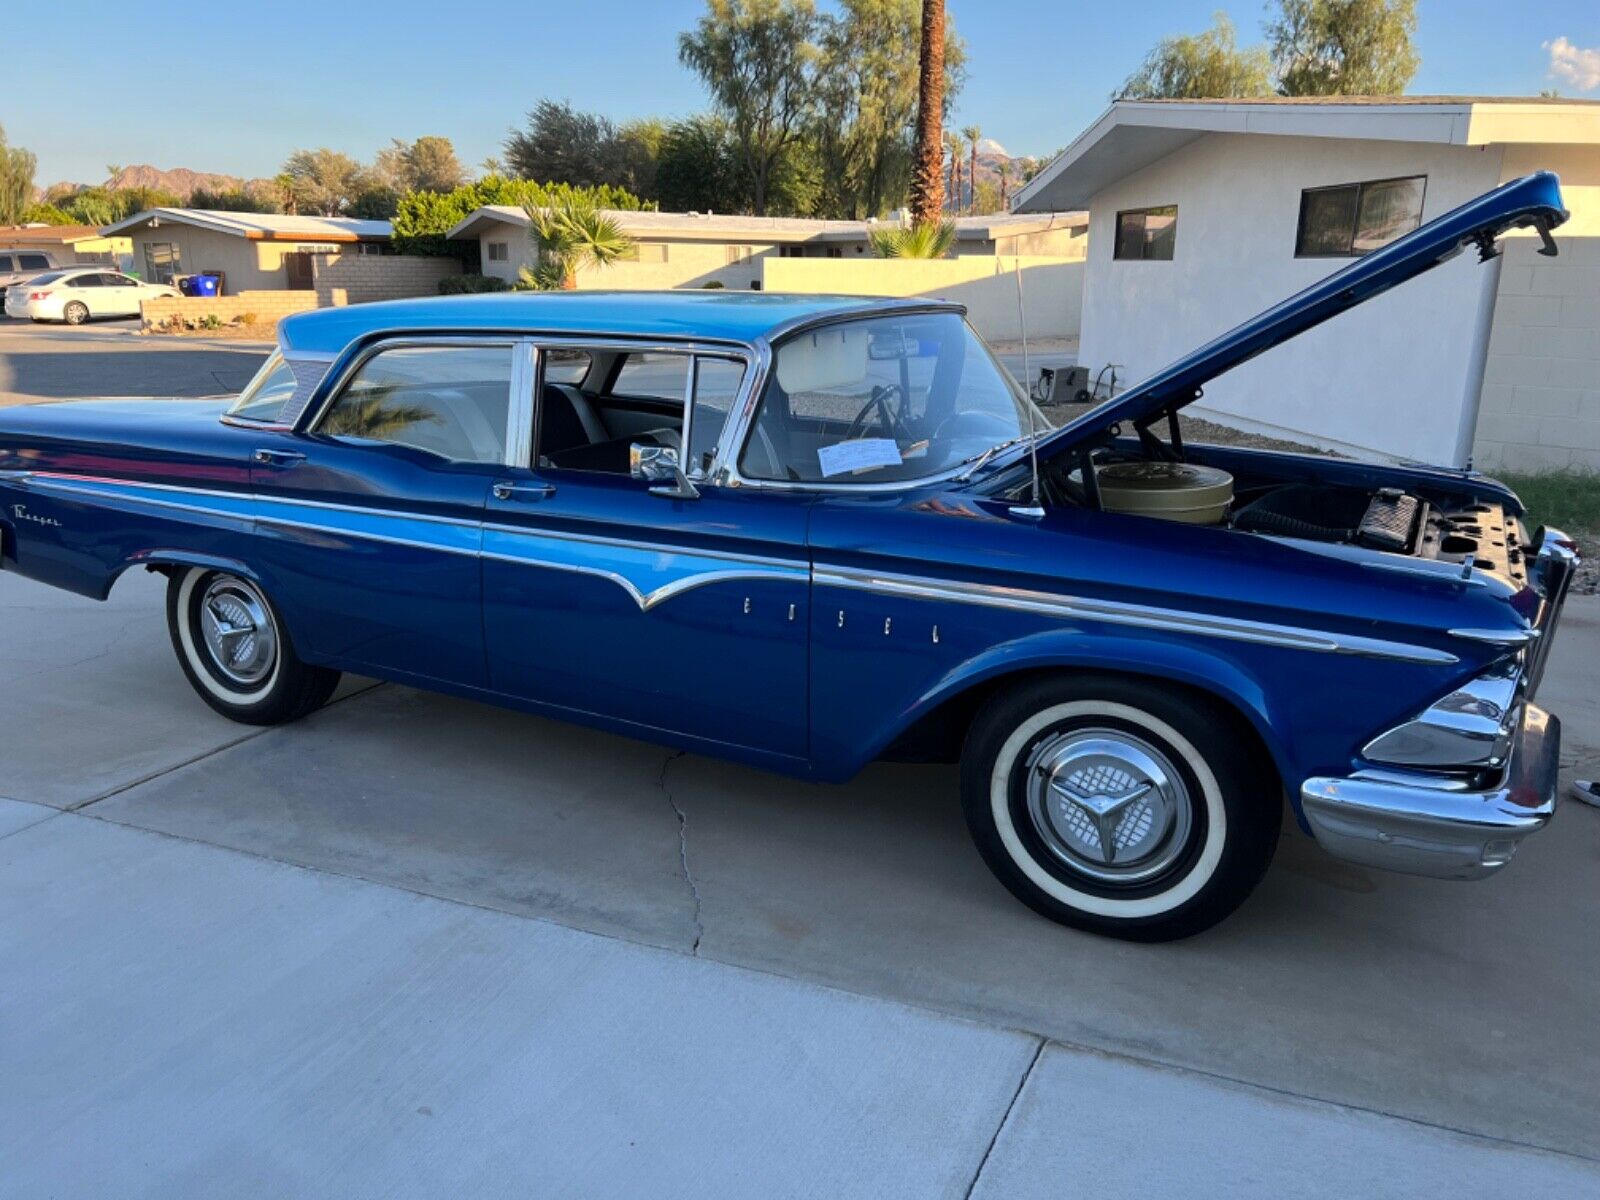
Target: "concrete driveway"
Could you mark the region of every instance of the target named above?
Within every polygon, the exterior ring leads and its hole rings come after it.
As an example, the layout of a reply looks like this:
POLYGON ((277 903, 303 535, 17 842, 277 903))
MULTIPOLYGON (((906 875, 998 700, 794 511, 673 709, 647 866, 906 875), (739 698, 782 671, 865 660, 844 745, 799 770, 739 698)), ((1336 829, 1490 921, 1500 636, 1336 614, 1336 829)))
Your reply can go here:
MULTIPOLYGON (((353 679, 333 706, 294 727, 257 731, 218 719, 189 692, 166 643, 159 580, 135 575, 104 606, 0 575, 0 793, 0 1079, 0 1194, 390 1194, 931 1195, 1100 1195, 1600 1195, 1600 1027, 1595 1020, 1600 812, 1568 804, 1504 875, 1473 885, 1412 880, 1339 865, 1290 832, 1264 885, 1243 911, 1209 935, 1167 947, 1128 946, 1061 929, 1024 911, 991 879, 967 841, 948 769, 881 765, 845 788, 814 787, 540 719, 353 679)), ((1575 599, 1544 697, 1567 721, 1570 763, 1600 766, 1600 603, 1575 599)))
POLYGON ((190 338, 141 337, 137 320, 103 320, 76 327, 35 323, 0 317, 0 406, 99 396, 207 396, 241 391, 271 348, 271 344, 190 338))

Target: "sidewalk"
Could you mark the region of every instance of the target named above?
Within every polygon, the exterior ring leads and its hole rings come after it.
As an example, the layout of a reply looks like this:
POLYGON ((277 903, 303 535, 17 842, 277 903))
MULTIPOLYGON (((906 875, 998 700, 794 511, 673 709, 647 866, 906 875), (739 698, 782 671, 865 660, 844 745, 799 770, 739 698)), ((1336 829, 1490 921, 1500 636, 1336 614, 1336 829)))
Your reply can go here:
POLYGON ((0 1080, 0 1195, 648 1197, 1183 1197, 1600 1195, 1600 1166, 1061 1046, 1034 1036, 352 879, 14 801, 0 802, 0 1080))

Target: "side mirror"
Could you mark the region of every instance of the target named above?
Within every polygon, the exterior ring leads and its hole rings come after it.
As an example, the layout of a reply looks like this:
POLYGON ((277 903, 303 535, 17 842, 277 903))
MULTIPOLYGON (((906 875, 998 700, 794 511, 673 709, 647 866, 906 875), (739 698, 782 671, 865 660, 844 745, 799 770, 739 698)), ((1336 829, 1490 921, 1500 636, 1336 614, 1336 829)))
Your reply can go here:
POLYGON ((631 443, 629 456, 630 474, 635 479, 659 482, 675 480, 680 469, 679 453, 675 448, 663 446, 631 443))
POLYGON ((699 492, 682 471, 679 452, 676 448, 632 443, 630 447, 630 475, 636 479, 661 482, 662 486, 651 487, 651 494, 678 499, 698 499, 699 492))

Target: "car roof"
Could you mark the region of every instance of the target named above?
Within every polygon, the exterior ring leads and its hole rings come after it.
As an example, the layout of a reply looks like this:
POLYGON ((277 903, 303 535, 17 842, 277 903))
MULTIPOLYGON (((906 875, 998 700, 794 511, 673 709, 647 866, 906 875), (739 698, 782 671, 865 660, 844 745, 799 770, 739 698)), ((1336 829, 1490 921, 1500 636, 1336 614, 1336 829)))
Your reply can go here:
POLYGON ((691 289, 672 291, 600 291, 520 292, 415 299, 335 307, 289 316, 280 325, 280 340, 290 352, 336 354, 355 341, 380 333, 429 332, 518 332, 676 339, 688 338, 749 344, 774 337, 792 327, 843 316, 935 309, 964 313, 964 306, 942 301, 691 289))

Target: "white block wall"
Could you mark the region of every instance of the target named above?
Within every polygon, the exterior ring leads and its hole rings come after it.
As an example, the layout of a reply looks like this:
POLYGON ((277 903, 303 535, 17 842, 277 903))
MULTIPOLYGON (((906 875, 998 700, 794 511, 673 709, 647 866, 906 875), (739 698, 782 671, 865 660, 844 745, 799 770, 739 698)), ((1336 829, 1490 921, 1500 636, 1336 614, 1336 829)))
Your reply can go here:
POLYGON ((1527 238, 1508 239, 1490 341, 1473 460, 1479 468, 1524 471, 1575 468, 1600 471, 1600 237, 1568 237, 1557 231, 1560 254, 1551 259, 1536 254, 1537 240, 1527 238))

